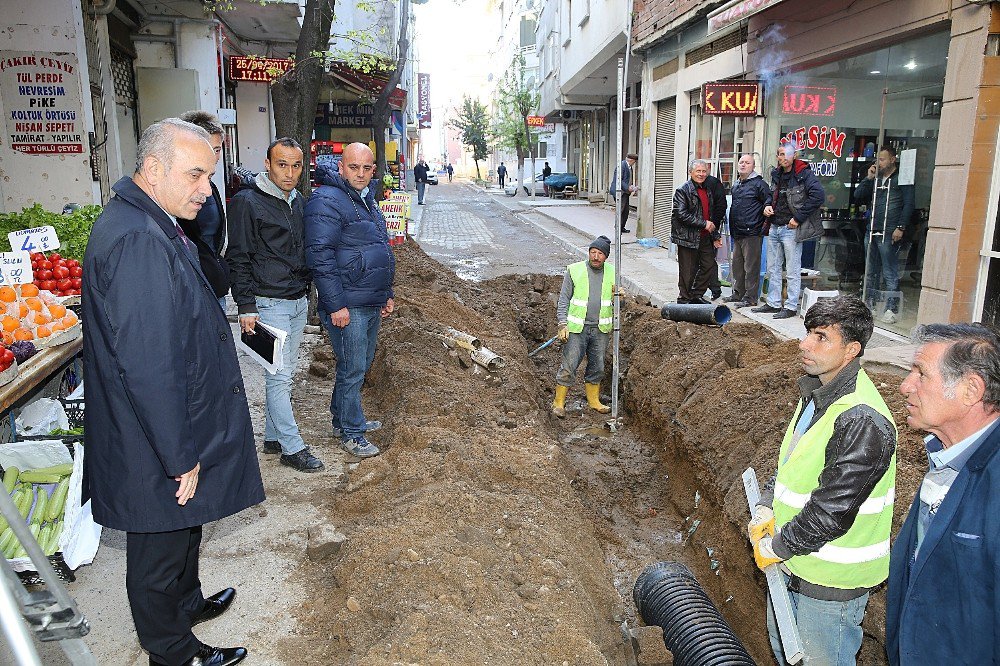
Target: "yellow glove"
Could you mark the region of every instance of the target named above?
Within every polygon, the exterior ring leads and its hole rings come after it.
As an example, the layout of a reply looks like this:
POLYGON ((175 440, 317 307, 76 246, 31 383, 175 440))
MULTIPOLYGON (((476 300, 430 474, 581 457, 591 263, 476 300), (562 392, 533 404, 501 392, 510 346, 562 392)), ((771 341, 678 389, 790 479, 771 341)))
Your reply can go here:
POLYGON ((567 326, 564 325, 559 328, 558 333, 558 339, 562 342, 568 342, 569 332, 567 326))
POLYGON ((765 536, 769 536, 773 537, 775 533, 775 520, 773 512, 771 508, 761 505, 756 505, 752 518, 747 527, 747 532, 751 543, 755 544, 765 536))
POLYGON ((771 547, 772 538, 769 536, 761 539, 754 544, 754 557, 756 564, 762 571, 768 566, 782 562, 783 560, 775 555, 771 547))

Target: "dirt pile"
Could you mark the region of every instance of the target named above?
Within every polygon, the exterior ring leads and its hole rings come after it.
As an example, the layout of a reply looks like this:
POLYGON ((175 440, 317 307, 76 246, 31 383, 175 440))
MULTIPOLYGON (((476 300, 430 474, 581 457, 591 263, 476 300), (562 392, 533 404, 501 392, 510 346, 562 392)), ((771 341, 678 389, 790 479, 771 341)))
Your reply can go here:
MULTIPOLYGON (((630 303, 623 310, 622 359, 625 430, 611 436, 583 401, 581 384, 571 391, 566 420, 555 420, 547 413, 559 356, 555 346, 530 360, 527 353, 555 333, 555 303, 561 276, 508 276, 481 283, 463 282, 411 243, 397 249, 396 313, 381 330, 377 356, 364 393, 367 414, 386 423, 374 439, 389 450, 354 467, 338 490, 312 501, 348 537, 336 557, 304 564, 299 571, 319 593, 298 615, 299 635, 283 639, 291 664, 624 664, 618 623, 636 619, 629 592, 641 568, 660 559, 687 563, 759 663, 771 662, 763 620, 763 578, 757 574, 743 531, 747 516, 739 474, 751 464, 763 481, 773 474, 780 436, 795 404, 798 369, 796 343, 779 341, 760 325, 734 324, 720 329, 663 321, 656 309, 630 303), (448 348, 439 335, 447 325, 473 334, 507 361, 500 373, 488 373, 469 361, 468 351, 448 348)), ((901 426, 896 514, 897 529, 924 467, 917 435, 906 429, 896 375, 873 374, 901 426)), ((303 373, 308 395, 298 390, 297 411, 311 410, 307 428, 323 429, 330 382, 303 373)), ((877 594, 869 608, 861 663, 882 663, 884 600, 877 594)))

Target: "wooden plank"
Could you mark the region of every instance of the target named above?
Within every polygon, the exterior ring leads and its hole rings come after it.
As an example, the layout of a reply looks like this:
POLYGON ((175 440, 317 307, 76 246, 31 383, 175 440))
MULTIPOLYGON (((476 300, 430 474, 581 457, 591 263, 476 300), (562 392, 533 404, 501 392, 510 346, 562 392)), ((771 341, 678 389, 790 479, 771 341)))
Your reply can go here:
POLYGON ((24 364, 19 366, 19 374, 14 381, 0 388, 0 412, 5 412, 19 400, 30 393, 36 388, 44 384, 58 370, 82 350, 82 336, 74 340, 58 346, 46 348, 30 358, 24 364))

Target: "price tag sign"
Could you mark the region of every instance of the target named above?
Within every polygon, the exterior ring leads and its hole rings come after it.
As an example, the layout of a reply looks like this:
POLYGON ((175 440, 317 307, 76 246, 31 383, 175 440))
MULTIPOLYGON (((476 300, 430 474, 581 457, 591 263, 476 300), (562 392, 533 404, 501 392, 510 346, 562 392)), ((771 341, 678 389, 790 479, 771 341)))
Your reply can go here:
POLYGON ((9 285, 27 284, 32 282, 33 278, 30 255, 27 251, 18 251, 0 253, 0 284, 9 285))
POLYGON ((51 225, 16 231, 7 234, 13 251, 40 252, 46 252, 59 248, 60 244, 55 230, 51 225))

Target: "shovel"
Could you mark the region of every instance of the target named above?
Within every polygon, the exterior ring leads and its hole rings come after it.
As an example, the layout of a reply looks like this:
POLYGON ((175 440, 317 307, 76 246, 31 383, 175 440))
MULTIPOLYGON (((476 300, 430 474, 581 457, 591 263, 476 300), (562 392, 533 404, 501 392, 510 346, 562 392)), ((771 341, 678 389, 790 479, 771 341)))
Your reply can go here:
POLYGON ((528 354, 529 358, 534 356, 540 352, 554 343, 558 338, 558 334, 549 339, 537 348, 528 354))

